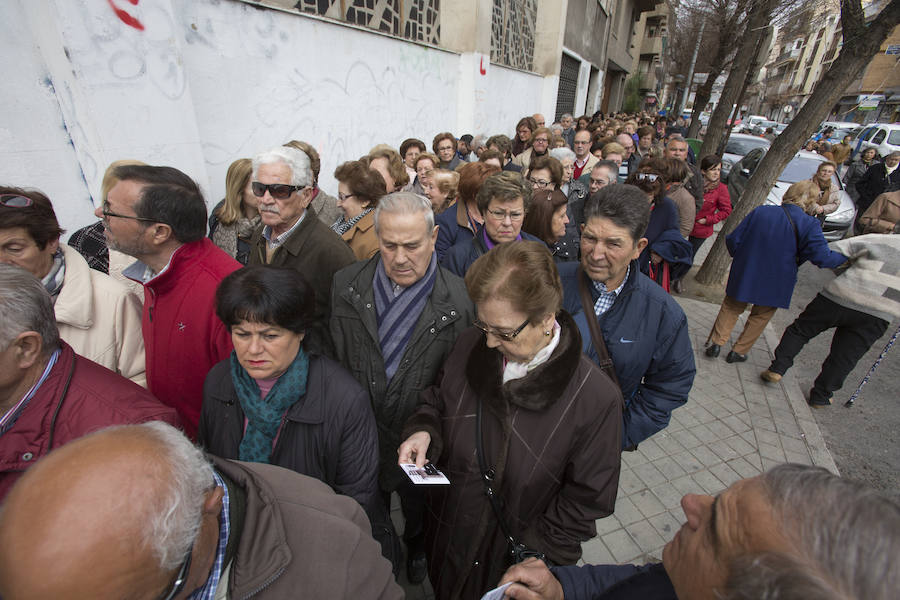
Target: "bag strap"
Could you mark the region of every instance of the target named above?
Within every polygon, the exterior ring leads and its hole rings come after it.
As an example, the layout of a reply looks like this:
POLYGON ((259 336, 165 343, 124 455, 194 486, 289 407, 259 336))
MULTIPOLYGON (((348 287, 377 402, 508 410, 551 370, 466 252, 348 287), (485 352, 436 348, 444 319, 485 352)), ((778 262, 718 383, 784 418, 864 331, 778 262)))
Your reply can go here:
POLYGON ((799 266, 801 262, 799 255, 800 245, 799 232, 796 224, 793 220, 786 206, 782 202, 781 206, 789 221, 793 229, 795 236, 795 246, 796 244, 795 258, 796 264, 799 266))
POLYGON ((484 454, 482 430, 482 401, 479 396, 476 400, 476 453, 485 493, 505 538, 514 552, 518 544, 507 524, 503 516, 499 496, 492 488, 492 483, 495 473, 493 469, 488 468, 484 454))
POLYGON ((598 322, 595 314, 592 299, 586 283, 587 276, 584 272, 582 267, 579 263, 576 274, 577 278, 582 306, 586 319, 590 333, 593 345, 598 357, 598 364, 601 370, 608 375, 617 387, 621 388, 615 370, 614 365, 605 342, 598 322))

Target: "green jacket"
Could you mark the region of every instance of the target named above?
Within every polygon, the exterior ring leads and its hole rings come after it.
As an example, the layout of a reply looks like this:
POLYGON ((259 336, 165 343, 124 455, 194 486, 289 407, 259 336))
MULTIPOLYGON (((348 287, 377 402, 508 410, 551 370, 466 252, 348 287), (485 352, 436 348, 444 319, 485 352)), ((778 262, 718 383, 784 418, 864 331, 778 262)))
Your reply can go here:
POLYGON ((382 491, 394 490, 406 477, 397 464, 397 449, 402 442, 401 435, 404 425, 419 401, 419 393, 436 382, 438 373, 460 333, 473 323, 474 310, 462 279, 439 266, 433 290, 417 321, 396 374, 388 384, 379 341, 373 282, 380 253, 367 261, 356 263, 336 273, 332 291, 330 329, 337 360, 368 390, 375 415, 379 438, 380 472, 379 481, 382 491))

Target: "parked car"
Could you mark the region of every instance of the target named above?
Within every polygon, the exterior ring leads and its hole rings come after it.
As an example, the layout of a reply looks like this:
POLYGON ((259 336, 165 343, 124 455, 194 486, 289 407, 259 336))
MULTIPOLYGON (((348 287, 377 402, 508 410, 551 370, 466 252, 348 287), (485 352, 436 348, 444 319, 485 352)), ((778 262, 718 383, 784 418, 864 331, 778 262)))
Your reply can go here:
POLYGON ((747 134, 733 133, 729 137, 724 150, 722 158, 721 179, 723 182, 727 182, 729 174, 734 164, 741 160, 747 153, 756 148, 768 148, 771 142, 764 138, 747 134))
POLYGON ((751 116, 744 118, 739 130, 735 128, 736 132, 746 133, 750 133, 753 128, 756 124, 760 122, 769 120, 767 117, 759 115, 751 115, 751 116))
POLYGON ((755 124, 748 133, 755 135, 760 136, 764 135, 767 128, 771 128, 774 130, 777 124, 775 121, 767 120, 763 120, 765 121, 760 121, 755 124))
POLYGON ((776 123, 775 127, 774 127, 776 135, 780 135, 787 127, 789 123, 776 123))
MULTIPOLYGON (((801 150, 790 161, 769 192, 765 203, 780 206, 782 197, 791 184, 811 178, 818 168, 818 164, 826 159, 818 154, 801 150)), ((855 219, 856 207, 838 176, 833 176, 833 182, 840 188, 841 202, 837 210, 827 216, 823 225, 823 233, 825 238, 830 241, 842 239, 850 229, 855 219)), ((768 146, 751 150, 733 166, 728 182, 729 192, 733 203, 737 205, 749 179, 768 150, 768 146)))
POLYGON ((875 123, 862 127, 856 134, 851 143, 853 148, 853 156, 856 156, 862 149, 874 147, 879 156, 884 157, 892 152, 900 150, 900 123, 889 124, 885 123, 875 123))
POLYGON ((852 122, 828 121, 824 121, 821 125, 817 132, 813 137, 815 138, 823 134, 825 130, 829 128, 833 129, 833 133, 828 137, 819 137, 819 139, 833 144, 841 142, 846 135, 851 135, 860 127, 858 123, 852 122))

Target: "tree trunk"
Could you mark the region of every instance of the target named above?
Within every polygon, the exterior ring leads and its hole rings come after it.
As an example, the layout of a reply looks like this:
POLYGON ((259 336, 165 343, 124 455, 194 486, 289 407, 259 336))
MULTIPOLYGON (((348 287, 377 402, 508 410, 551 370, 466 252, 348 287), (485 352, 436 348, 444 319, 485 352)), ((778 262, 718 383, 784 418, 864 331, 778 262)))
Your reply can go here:
POLYGON ((777 178, 802 144, 828 115, 831 108, 879 50, 881 45, 900 20, 900 0, 893 0, 866 26, 859 0, 842 0, 841 8, 844 42, 839 56, 817 84, 809 98, 782 134, 777 137, 749 180, 741 198, 733 200, 735 206, 696 277, 700 284, 720 283, 725 277, 730 261, 725 244, 725 238, 753 209, 762 204, 777 178))
POLYGON ((733 105, 737 100, 747 74, 755 58, 759 40, 765 33, 764 31, 769 22, 777 0, 761 0, 750 9, 750 13, 741 45, 737 52, 720 98, 718 103, 710 119, 700 152, 699 156, 715 153, 719 146, 733 105))
POLYGON ((710 99, 714 80, 720 75, 721 71, 714 72, 710 71, 708 75, 707 81, 702 85, 698 87, 695 93, 694 105, 692 111, 690 124, 687 137, 692 138, 697 138, 701 127, 700 116, 710 99))

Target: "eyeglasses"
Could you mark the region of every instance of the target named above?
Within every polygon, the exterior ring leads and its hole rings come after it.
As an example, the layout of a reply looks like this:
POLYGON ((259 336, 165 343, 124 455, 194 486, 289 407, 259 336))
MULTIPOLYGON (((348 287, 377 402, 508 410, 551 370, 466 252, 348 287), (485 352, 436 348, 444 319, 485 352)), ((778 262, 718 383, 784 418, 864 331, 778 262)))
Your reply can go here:
POLYGON ((591 143, 591 141, 590 140, 586 141, 579 141, 577 140, 572 143, 575 145, 590 145, 591 143))
POLYGON ((609 183, 607 179, 600 179, 590 178, 590 182, 592 185, 601 187, 606 185, 609 183))
POLYGON ((108 202, 104 200, 102 207, 101 214, 104 221, 108 222, 109 217, 114 217, 154 223, 159 221, 148 218, 144 218, 136 216, 118 214, 110 211, 108 202))
POLYGON ((345 194, 338 192, 338 197, 339 201, 343 202, 350 198, 354 197, 357 195, 352 193, 350 194, 345 194))
POLYGON ((529 323, 531 319, 526 319, 521 325, 511 332, 507 331, 507 332, 489 329, 487 325, 477 319, 473 321, 473 325, 480 330, 486 335, 491 334, 505 341, 510 341, 516 338, 524 329, 529 323))
POLYGON ((538 179, 529 178, 528 180, 534 188, 544 189, 552 185, 552 182, 538 179))
POLYGON ((255 181, 251 183, 254 196, 262 198, 268 190, 272 198, 280 200, 284 200, 290 197, 292 193, 303 190, 307 186, 295 186, 284 184, 265 184, 255 181))
POLYGON ((549 139, 545 138, 536 138, 534 141, 534 143, 549 143, 549 139))
POLYGON ((659 175, 652 173, 636 173, 636 177, 638 180, 645 181, 654 182, 658 180, 659 175))
POLYGON ((171 600, 177 596, 184 588, 190 570, 193 548, 193 544, 188 552, 186 557, 169 591, 165 596, 161 596, 159 600, 171 600))
POLYGON ((30 198, 25 196, 10 194, 0 195, 0 205, 12 208, 24 208, 33 205, 33 200, 30 198))
POLYGON ((513 211, 509 212, 500 210, 492 209, 488 209, 487 212, 495 219, 500 222, 505 221, 508 217, 512 222, 516 222, 524 218, 524 212, 513 211))

